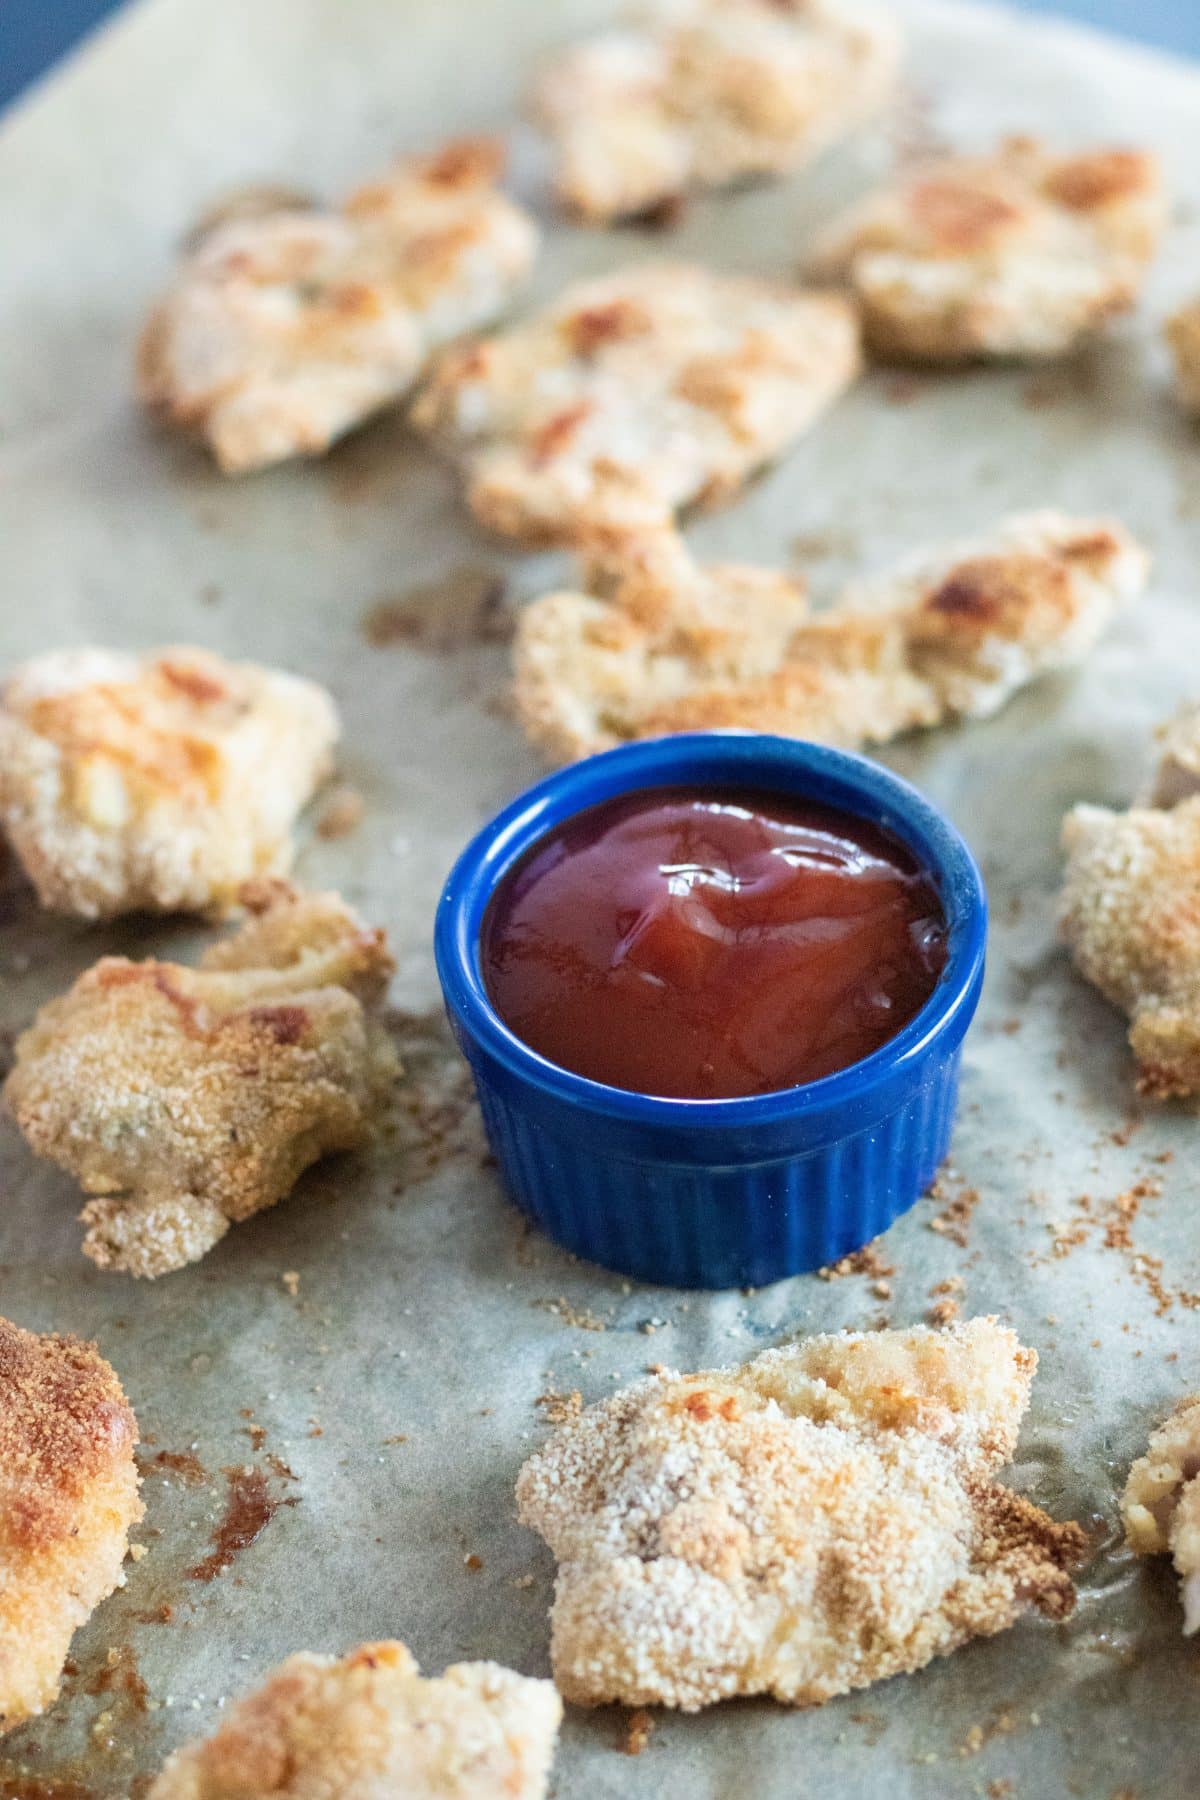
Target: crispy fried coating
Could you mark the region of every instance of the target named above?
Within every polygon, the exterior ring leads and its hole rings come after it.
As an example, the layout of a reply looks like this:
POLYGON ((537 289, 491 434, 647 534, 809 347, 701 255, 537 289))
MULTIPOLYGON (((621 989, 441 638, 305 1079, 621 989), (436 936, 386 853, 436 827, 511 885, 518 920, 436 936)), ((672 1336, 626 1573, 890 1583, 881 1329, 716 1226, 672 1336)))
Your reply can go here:
POLYGON ((1143 803, 1151 807, 1169 808, 1200 793, 1200 705, 1183 705, 1174 717, 1158 728, 1156 737, 1159 753, 1157 763, 1143 803))
POLYGON ((1082 974, 1131 1018, 1129 1040, 1139 1066, 1138 1090, 1156 1099, 1200 1094, 1200 708, 1188 708, 1160 732, 1161 755, 1146 803, 1122 812, 1090 805, 1077 805, 1065 818, 1062 838, 1067 864, 1059 911, 1060 929, 1082 974))
POLYGON ((0 1318, 0 1733, 41 1712, 55 1699, 72 1636, 100 1602, 121 1585, 129 1531, 143 1516, 133 1452, 138 1440, 137 1423, 114 1372, 93 1346, 62 1335, 37 1335, 0 1318))
POLYGON ((248 885, 240 896, 253 916, 234 936, 208 950, 197 967, 105 956, 41 1012, 19 1040, 4 1096, 32 1149, 77 1177, 86 1192, 84 1253, 101 1267, 153 1278, 201 1258, 231 1226, 284 1198, 306 1167, 328 1153, 358 1147, 370 1137, 372 1122, 397 1072, 396 1056, 374 1012, 394 967, 382 931, 369 929, 335 894, 303 895, 278 882, 248 885))
POLYGON ((907 173, 868 198, 823 234, 808 265, 817 276, 845 280, 861 303, 868 346, 880 357, 951 363, 993 357, 1035 360, 1059 356, 1134 304, 1167 218, 1159 164, 1144 151, 1108 148, 1061 156, 1028 138, 1013 138, 989 156, 944 158, 907 173))
POLYGON ((521 613, 513 652, 518 717, 533 742, 553 761, 569 760, 626 740, 694 729, 742 727, 851 746, 880 743, 906 731, 961 717, 985 718, 1034 677, 1076 662, 1090 649, 1119 604, 1143 587, 1149 560, 1124 529, 1113 522, 1075 520, 1050 512, 1010 518, 981 538, 913 556, 888 574, 853 585, 826 611, 809 614, 802 583, 771 571, 734 566, 697 567, 680 538, 668 533, 605 542, 585 574, 596 593, 556 593, 536 601, 521 613))
POLYGON ((1079 1527, 1059 1524, 991 1478, 1013 1453, 1038 1359, 993 1319, 977 1319, 940 1333, 927 1329, 821 1336, 770 1352, 732 1370, 652 1376, 568 1422, 522 1469, 517 1488, 520 1517, 544 1537, 560 1563, 551 1623, 554 1680, 566 1699, 582 1704, 664 1704, 690 1711, 731 1696, 762 1694, 806 1706, 925 1664, 976 1636, 1000 1632, 1031 1606, 1056 1619, 1070 1612, 1075 1594, 1067 1569, 1085 1547, 1079 1527))
POLYGON ((341 1660, 298 1653, 270 1673, 262 1685, 233 1708, 213 1737, 186 1746, 171 1757, 149 1792, 148 1800, 259 1800, 269 1794, 283 1800, 461 1800, 543 1800, 562 1709, 553 1686, 489 1662, 453 1665, 439 1678, 420 1678, 415 1660, 400 1642, 365 1644, 341 1660))
POLYGON ((570 211, 595 224, 645 213, 695 187, 719 187, 747 177, 782 173, 806 163, 879 111, 893 88, 899 51, 899 33, 883 9, 827 0, 659 0, 623 29, 604 33, 561 52, 546 64, 535 85, 531 107, 556 148, 558 194, 570 211))
POLYGON ((177 646, 140 656, 97 649, 53 651, 18 668, 0 690, 0 821, 45 907, 96 919, 134 911, 218 911, 228 907, 242 882, 257 876, 286 873, 293 856, 290 831, 299 812, 329 772, 339 728, 332 700, 315 683, 255 665, 230 663, 205 650, 177 646))
POLYGON ((1132 1464, 1120 1505, 1128 1544, 1137 1555, 1171 1553, 1180 1582, 1185 1636, 1200 1630, 1200 1396, 1190 1396, 1151 1434, 1146 1454, 1132 1464))
POLYGON ((493 338, 468 342, 445 353, 413 407, 413 420, 464 466, 471 508, 487 527, 535 543, 572 543, 599 526, 661 527, 684 505, 722 500, 808 428, 857 375, 860 359, 855 311, 845 298, 679 264, 653 263, 572 285, 545 311, 493 338))
POLYGON ((226 474, 249 472, 294 456, 317 455, 352 427, 408 391, 434 348, 496 316, 526 277, 537 250, 537 232, 530 218, 495 189, 504 163, 500 144, 481 139, 452 142, 435 155, 404 158, 385 176, 354 191, 337 211, 318 211, 287 203, 229 213, 187 250, 171 289, 153 310, 142 332, 137 354, 137 386, 141 401, 168 424, 203 438, 226 474))
POLYGON ((1200 416, 1200 297, 1174 313, 1167 323, 1166 334, 1174 360, 1177 391, 1181 402, 1187 412, 1200 416))

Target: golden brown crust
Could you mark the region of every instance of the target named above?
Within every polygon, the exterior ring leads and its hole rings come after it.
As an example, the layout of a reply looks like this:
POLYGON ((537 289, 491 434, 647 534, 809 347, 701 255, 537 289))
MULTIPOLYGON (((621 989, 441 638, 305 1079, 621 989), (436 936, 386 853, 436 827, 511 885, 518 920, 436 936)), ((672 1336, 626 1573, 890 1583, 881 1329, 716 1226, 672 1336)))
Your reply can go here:
POLYGON ((85 1253, 101 1266, 152 1277, 198 1259, 235 1223, 279 1201, 318 1157, 363 1144, 397 1070, 394 1054, 372 1011, 393 969, 383 933, 368 929, 336 895, 300 895, 279 882, 249 887, 243 897, 254 915, 235 936, 207 951, 198 968, 106 956, 41 1013, 19 1040, 4 1096, 31 1147, 74 1175, 95 1199, 84 1209, 85 1253))
POLYGON ((1088 805, 1075 806, 1063 824, 1063 842, 1067 863, 1059 914, 1061 931, 1081 972, 1111 1001, 1131 1015, 1130 1043, 1139 1064, 1139 1091, 1160 1099, 1200 1093, 1200 795, 1170 807, 1136 807, 1123 813, 1088 805))
POLYGON ((630 27, 588 39, 549 59, 535 85, 531 107, 555 147, 557 193, 571 212, 595 224, 646 213, 692 188, 722 186, 750 176, 776 174, 801 166, 880 110, 893 88, 899 49, 899 34, 884 9, 832 0, 684 0, 665 10, 649 7, 630 27))
POLYGON ((293 856, 291 829, 298 814, 329 771, 339 727, 332 700, 312 682, 251 664, 232 663, 197 647, 173 647, 138 656, 95 649, 54 651, 14 670, 0 692, 0 819, 44 906, 93 918, 140 910, 219 911, 229 906, 240 884, 258 874, 285 873, 293 856))
POLYGON ((471 508, 490 529, 534 543, 576 543, 595 530, 660 528, 685 505, 718 502, 806 430, 857 374, 860 361, 855 311, 842 297, 677 264, 649 264, 573 285, 543 312, 494 338, 466 342, 443 355, 413 407, 413 420, 463 465, 471 508))
POLYGON ((990 1478, 1012 1454, 1037 1360, 993 1320, 979 1319, 941 1333, 924 1329, 817 1337, 764 1355, 734 1370, 655 1376, 569 1420, 522 1471, 517 1487, 520 1517, 544 1536, 560 1562, 551 1627, 555 1680, 566 1698, 581 1704, 664 1704, 691 1710, 734 1695, 767 1694, 793 1704, 814 1704, 946 1655, 972 1636, 1002 1631, 1030 1606, 1061 1618, 1074 1602, 1068 1566, 1082 1555, 1085 1539, 1076 1525, 1059 1525, 990 1478))
POLYGON ((1064 821, 1062 837, 1067 863, 1059 909, 1060 930, 1081 973, 1131 1017, 1130 1042, 1139 1066, 1138 1090, 1159 1099, 1200 1094, 1200 707, 1186 707, 1159 731, 1159 760, 1143 802, 1124 813, 1089 805, 1075 806, 1064 821))
POLYGON ((1174 359, 1177 391, 1182 405, 1190 413, 1200 416, 1200 298, 1175 312, 1167 323, 1166 334, 1174 359))
POLYGON ((1170 1553, 1179 1578, 1186 1636, 1200 1630, 1200 1396, 1191 1396, 1179 1402, 1173 1413, 1151 1433, 1146 1453, 1131 1466, 1120 1507, 1129 1547, 1138 1555, 1170 1553))
POLYGON ((1046 513, 1005 520, 983 539, 912 557, 892 573, 852 587, 825 613, 808 614, 802 585, 789 577, 741 567, 698 568, 675 535, 603 536, 586 573, 594 592, 547 595, 520 614, 514 652, 516 701, 529 738, 552 760, 568 760, 625 740, 681 730, 738 726, 848 745, 883 742, 900 733, 958 717, 986 717, 1037 674, 1075 662, 1089 649, 1119 603, 1141 590, 1149 561, 1121 526, 1046 513))
POLYGON ((550 1682, 525 1678, 492 1662, 454 1665, 437 1679, 422 1679, 407 1648, 395 1641, 363 1645, 340 1660, 303 1654, 290 1657, 234 1708, 211 1738, 186 1746, 170 1759, 150 1791, 150 1800, 353 1800, 518 1800, 543 1800, 562 1707, 550 1682))
POLYGON ((529 273, 538 238, 531 220, 495 189, 505 158, 496 140, 464 138, 431 155, 411 157, 350 195, 339 210, 326 212, 292 204, 226 213, 190 244, 172 288, 150 315, 139 342, 136 369, 139 398, 167 423, 205 439, 226 474, 258 469, 291 456, 319 454, 352 426, 408 391, 434 347, 493 318, 529 273))
POLYGON ((1165 224, 1166 210, 1159 166, 1148 152, 1108 147, 1062 157, 1029 138, 1014 138, 986 157, 949 157, 920 167, 873 194, 823 234, 809 263, 819 277, 845 280, 861 303, 868 346, 879 356, 934 361, 959 361, 984 357, 1042 358, 1059 355, 1133 305, 1165 224))
POLYGON ((142 1516, 133 1451, 138 1439, 136 1421, 114 1372, 93 1346, 69 1337, 32 1334, 0 1318, 0 1731, 8 1730, 54 1701, 72 1634, 120 1583, 129 1530, 142 1516))

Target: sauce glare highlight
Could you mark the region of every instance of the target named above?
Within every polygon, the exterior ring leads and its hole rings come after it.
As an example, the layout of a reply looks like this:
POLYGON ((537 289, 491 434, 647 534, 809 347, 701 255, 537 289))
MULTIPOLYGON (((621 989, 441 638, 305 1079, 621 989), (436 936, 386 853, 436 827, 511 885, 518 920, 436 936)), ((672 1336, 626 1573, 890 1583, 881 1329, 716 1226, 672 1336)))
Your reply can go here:
POLYGON ((499 884, 483 922, 480 959, 487 992, 500 1017, 529 1047, 568 1071, 617 1088, 668 1098, 717 1099, 768 1093, 833 1074, 863 1059, 901 1031, 930 997, 946 961, 946 923, 935 887, 906 846, 888 832, 850 814, 785 794, 674 788, 642 791, 592 807, 546 835, 499 884))

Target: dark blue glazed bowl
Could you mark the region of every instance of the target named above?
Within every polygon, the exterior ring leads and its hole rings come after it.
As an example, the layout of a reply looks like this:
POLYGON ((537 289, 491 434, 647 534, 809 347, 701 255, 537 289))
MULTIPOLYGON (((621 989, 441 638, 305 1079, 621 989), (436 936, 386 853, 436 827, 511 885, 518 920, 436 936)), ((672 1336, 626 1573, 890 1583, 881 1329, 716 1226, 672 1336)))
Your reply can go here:
POLYGON ((808 742, 736 732, 711 732, 633 743, 555 772, 511 803, 469 843, 451 872, 439 905, 435 934, 437 968, 451 1025, 473 1074, 490 1142, 510 1196, 552 1239, 585 1258, 643 1281, 686 1287, 757 1286, 826 1265, 879 1235, 928 1188, 948 1147, 956 1106, 961 1044, 977 1005, 983 978, 987 916, 982 877, 955 828, 911 786, 870 760, 808 742), (904 841, 935 882, 948 923, 947 965, 928 1003, 892 1041, 850 1068, 812 1083, 747 1099, 668 1100, 621 1090, 574 1075, 537 1054, 504 1025, 486 994, 479 957, 480 928, 495 886, 540 837, 584 809, 634 790, 708 783, 798 795, 837 807, 884 827, 904 841))

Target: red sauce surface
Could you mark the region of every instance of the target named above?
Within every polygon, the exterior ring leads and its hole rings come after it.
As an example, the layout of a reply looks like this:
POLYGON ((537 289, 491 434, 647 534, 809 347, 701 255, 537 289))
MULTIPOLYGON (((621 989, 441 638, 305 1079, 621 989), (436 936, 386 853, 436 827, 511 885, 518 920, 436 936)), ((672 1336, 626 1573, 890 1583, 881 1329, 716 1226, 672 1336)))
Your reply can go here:
POLYGON ((724 1098, 764 1093, 817 1079, 857 1062, 896 1035, 928 999, 946 960, 945 921, 933 884, 898 839, 859 818, 787 796, 742 791, 659 789, 622 797, 582 813, 536 845, 498 887, 484 920, 481 948, 485 987, 501 1018, 533 1049, 565 1069, 608 1085, 663 1097, 724 1098))

